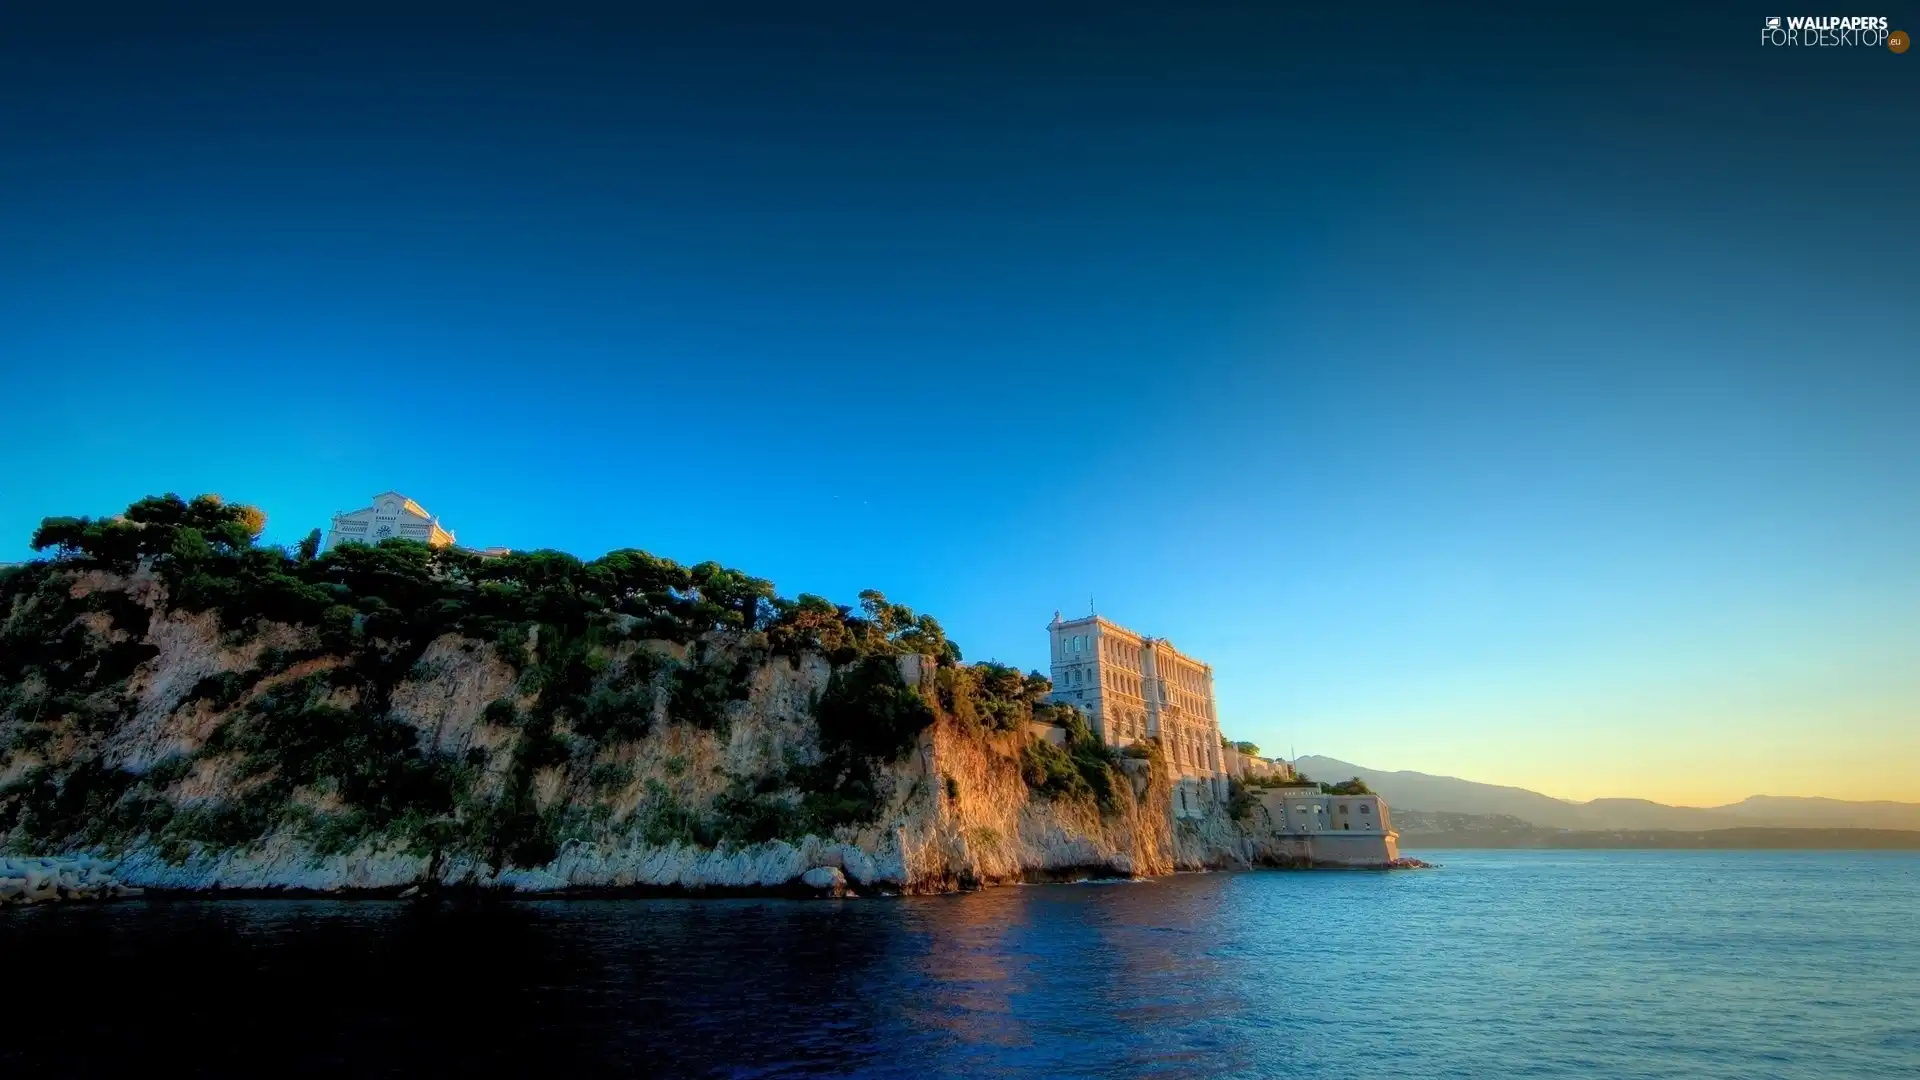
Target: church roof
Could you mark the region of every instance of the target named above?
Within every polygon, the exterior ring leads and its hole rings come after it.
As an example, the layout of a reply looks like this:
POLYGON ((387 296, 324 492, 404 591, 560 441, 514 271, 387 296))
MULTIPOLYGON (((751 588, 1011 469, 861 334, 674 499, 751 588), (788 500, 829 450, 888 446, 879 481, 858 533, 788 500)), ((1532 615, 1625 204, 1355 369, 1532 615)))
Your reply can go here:
POLYGON ((399 499, 406 510, 425 518, 431 519, 434 517, 426 509, 412 499, 397 491, 386 491, 373 496, 369 504, 369 509, 377 507, 383 499, 390 497, 399 499))

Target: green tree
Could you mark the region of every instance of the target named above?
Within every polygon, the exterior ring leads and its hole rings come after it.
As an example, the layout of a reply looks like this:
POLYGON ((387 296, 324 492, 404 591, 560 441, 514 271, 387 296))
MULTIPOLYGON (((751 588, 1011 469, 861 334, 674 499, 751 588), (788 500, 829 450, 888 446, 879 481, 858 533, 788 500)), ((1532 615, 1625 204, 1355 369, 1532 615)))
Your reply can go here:
POLYGON ((835 605, 817 595, 801 594, 797 600, 774 599, 774 614, 768 629, 769 643, 775 650, 794 655, 807 650, 821 651, 837 661, 850 660, 854 639, 847 626, 850 608, 835 605))
POLYGON ((933 723, 934 715, 922 696, 904 683, 893 658, 875 655, 833 674, 815 709, 822 745, 831 751, 842 747, 857 757, 893 761, 911 751, 921 731, 933 723))
POLYGON ((250 548, 264 527, 266 515, 256 507, 225 503, 218 495, 200 495, 190 502, 170 493, 162 496, 149 496, 131 504, 121 516, 104 519, 57 517, 45 518, 30 540, 35 550, 55 549, 57 557, 88 559, 109 567, 128 568, 139 559, 173 555, 182 532, 193 532, 181 549, 192 559, 205 553, 237 554, 250 548))
POLYGON ((1023 693, 1030 705, 1036 706, 1046 703, 1052 692, 1052 684, 1048 677, 1036 670, 1026 676, 1023 693))

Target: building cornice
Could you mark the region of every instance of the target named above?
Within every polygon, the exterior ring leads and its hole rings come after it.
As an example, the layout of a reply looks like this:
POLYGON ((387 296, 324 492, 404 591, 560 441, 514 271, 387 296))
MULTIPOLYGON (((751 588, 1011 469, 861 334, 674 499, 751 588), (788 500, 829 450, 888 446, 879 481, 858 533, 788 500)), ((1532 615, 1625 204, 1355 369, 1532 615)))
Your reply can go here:
POLYGON ((1091 615, 1069 620, 1064 619, 1049 625, 1049 629, 1061 629, 1089 627, 1096 627, 1115 636, 1123 637, 1139 643, 1144 643, 1153 639, 1148 637, 1112 621, 1103 616, 1091 615))
POLYGON ((1211 665, 1172 646, 1168 639, 1140 633, 1096 614, 1072 619, 1061 619, 1047 625, 1050 630, 1075 630, 1087 627, 1093 627, 1143 646, 1150 646, 1161 650, 1211 675, 1211 665))

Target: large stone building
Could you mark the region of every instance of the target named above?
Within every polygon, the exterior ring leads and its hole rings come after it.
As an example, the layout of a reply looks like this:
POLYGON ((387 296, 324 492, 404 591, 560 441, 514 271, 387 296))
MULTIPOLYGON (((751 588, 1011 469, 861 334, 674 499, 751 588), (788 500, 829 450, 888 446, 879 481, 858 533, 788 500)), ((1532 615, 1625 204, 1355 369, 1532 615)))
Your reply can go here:
POLYGON ((328 550, 340 543, 351 541, 372 544, 391 538, 413 539, 435 546, 452 545, 455 535, 442 527, 437 519, 414 501, 397 492, 386 492, 373 497, 370 505, 358 510, 334 514, 322 550, 328 550))
POLYGON ((1195 789, 1205 787, 1217 801, 1226 799, 1228 771, 1216 707, 1210 666, 1180 653, 1164 640, 1141 635, 1095 615, 1064 621, 1057 611, 1050 625, 1053 700, 1076 705, 1088 714, 1092 729, 1105 744, 1120 747, 1148 738, 1158 739, 1181 785, 1176 788, 1176 811, 1198 812, 1195 789))
POLYGON ((1378 794, 1338 795, 1322 792, 1317 785, 1302 784, 1263 789, 1257 796, 1267 828, 1299 846, 1296 852, 1319 863, 1331 865, 1382 866, 1398 861, 1397 832, 1391 824, 1388 805, 1378 794))

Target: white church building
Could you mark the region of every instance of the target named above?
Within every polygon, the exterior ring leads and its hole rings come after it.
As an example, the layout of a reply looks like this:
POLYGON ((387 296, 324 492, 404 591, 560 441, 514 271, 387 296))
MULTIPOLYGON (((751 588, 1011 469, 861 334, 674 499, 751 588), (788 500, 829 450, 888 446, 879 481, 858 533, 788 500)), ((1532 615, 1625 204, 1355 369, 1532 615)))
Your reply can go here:
POLYGON ((455 544, 455 534, 442 527, 439 520, 413 500, 400 493, 390 491, 374 496, 368 507, 334 514, 322 550, 330 550, 338 544, 351 541, 372 544, 391 538, 413 539, 435 547, 455 544))

